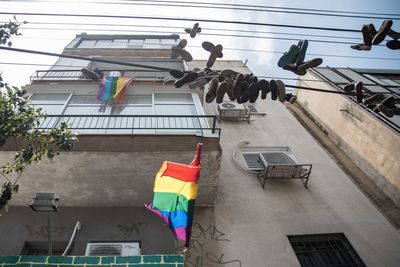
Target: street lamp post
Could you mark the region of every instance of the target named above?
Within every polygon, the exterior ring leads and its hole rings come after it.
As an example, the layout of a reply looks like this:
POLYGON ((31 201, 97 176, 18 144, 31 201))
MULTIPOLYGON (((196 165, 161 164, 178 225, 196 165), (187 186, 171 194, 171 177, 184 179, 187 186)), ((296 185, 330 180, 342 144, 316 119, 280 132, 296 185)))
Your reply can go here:
POLYGON ((55 212, 59 210, 57 206, 59 198, 58 194, 52 193, 36 193, 35 198, 34 196, 33 200, 29 206, 31 207, 33 211, 44 212, 48 212, 48 254, 52 256, 52 246, 51 225, 51 212, 55 212))

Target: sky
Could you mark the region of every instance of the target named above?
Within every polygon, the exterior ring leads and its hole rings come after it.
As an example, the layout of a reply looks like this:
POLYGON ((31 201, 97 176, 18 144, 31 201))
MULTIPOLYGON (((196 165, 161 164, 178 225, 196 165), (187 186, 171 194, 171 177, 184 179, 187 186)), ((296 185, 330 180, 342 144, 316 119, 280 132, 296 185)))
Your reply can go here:
MULTIPOLYGON (((141 3, 151 3, 151 1, 109 0, 67 1, 44 1, 40 0, 8 1, 0 0, 0 23, 12 20, 13 15, 1 14, 1 12, 20 13, 57 13, 146 16, 177 18, 189 18, 193 21, 154 20, 77 17, 62 17, 17 15, 18 21, 29 21, 19 29, 23 36, 12 37, 13 47, 57 53, 61 53, 66 45, 78 34, 82 32, 100 34, 147 34, 142 31, 159 31, 166 34, 175 33, 188 40, 187 50, 193 55, 194 59, 207 59, 208 53, 200 47, 203 41, 224 45, 223 60, 247 60, 247 66, 258 76, 289 78, 296 78, 293 74, 278 67, 277 62, 280 56, 293 44, 297 44, 297 40, 308 39, 309 43, 306 60, 319 56, 324 60, 321 66, 363 68, 400 69, 400 50, 391 50, 383 46, 373 47, 372 51, 359 51, 351 49, 349 44, 333 43, 337 42, 362 43, 361 33, 278 27, 201 22, 202 32, 193 39, 182 30, 186 27, 190 27, 199 19, 223 20, 293 25, 345 29, 360 30, 363 24, 373 23, 378 29, 384 19, 341 17, 286 13, 185 7, 174 7, 155 5, 137 5, 141 3), (256 36, 259 38, 224 36, 219 34, 256 36), (295 40, 268 39, 260 37, 290 38, 295 40), (117 26, 103 26, 97 24, 121 24, 117 26), (317 37, 313 35, 323 35, 331 37, 317 37), (317 42, 311 40, 324 40, 327 42, 317 42), (363 59, 353 57, 369 57, 363 59), (96 25, 81 25, 83 23, 96 25), (145 27, 133 26, 140 25, 145 27)), ((394 13, 393 29, 400 32, 400 1, 396 0, 373 1, 369 0, 311 0, 305 1, 283 0, 262 1, 258 0, 236 1, 207 0, 202 2, 231 4, 260 5, 277 7, 306 8, 339 11, 378 13, 387 14, 380 16, 385 18, 394 13)), ((0 50, 0 69, 5 82, 19 87, 29 83, 29 77, 37 70, 47 70, 48 66, 28 66, 15 64, 53 64, 58 58, 0 50)), ((187 0, 184 2, 201 2, 197 0, 187 0)), ((286 81, 292 84, 296 81, 286 81)))

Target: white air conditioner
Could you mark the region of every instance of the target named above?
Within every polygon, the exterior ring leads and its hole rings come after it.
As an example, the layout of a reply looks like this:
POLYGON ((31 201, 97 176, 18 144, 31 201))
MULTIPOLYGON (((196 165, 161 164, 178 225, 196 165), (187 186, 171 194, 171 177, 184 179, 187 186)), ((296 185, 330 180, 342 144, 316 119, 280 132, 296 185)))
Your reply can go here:
POLYGON ((131 242, 109 243, 100 243, 94 242, 96 243, 88 243, 86 247, 85 257, 86 256, 135 256, 140 255, 140 246, 139 242, 131 242))
POLYGON ((232 102, 222 102, 224 103, 218 104, 218 109, 221 118, 234 119, 249 119, 250 115, 250 111, 247 107, 242 104, 240 104, 232 102))

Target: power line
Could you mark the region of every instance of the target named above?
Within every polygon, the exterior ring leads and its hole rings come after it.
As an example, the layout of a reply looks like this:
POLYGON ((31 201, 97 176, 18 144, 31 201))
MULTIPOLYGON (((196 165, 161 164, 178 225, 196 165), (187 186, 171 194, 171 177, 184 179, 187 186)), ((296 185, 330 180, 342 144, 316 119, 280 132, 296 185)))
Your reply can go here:
MULTIPOLYGON (((93 1, 88 3, 91 3, 105 5, 105 4, 112 5, 130 5, 151 6, 155 6, 180 7, 187 8, 185 7, 193 8, 214 9, 233 10, 246 11, 261 12, 278 13, 282 13, 300 15, 325 16, 337 17, 354 18, 381 19, 385 19, 400 20, 400 18, 392 17, 372 16, 358 15, 354 15, 335 12, 331 12, 327 10, 315 10, 299 9, 301 8, 295 9, 296 8, 291 9, 277 10, 282 8, 274 9, 270 7, 265 6, 256 8, 256 6, 238 5, 221 4, 213 3, 189 2, 185 1, 162 1, 148 0, 144 1, 136 0, 132 0, 127 3, 123 2, 103 2, 93 1)), ((25 0, 22 2, 52 2, 50 1, 45 1, 25 0)), ((390 16, 396 16, 396 13, 390 16)))
POLYGON ((105 18, 133 19, 154 20, 182 21, 199 22, 207 22, 214 23, 233 24, 250 25, 259 26, 269 26, 274 27, 293 28, 302 29, 321 30, 334 31, 347 32, 360 32, 360 30, 347 29, 341 28, 318 27, 310 26, 293 25, 283 24, 276 24, 256 22, 242 21, 218 20, 209 19, 191 18, 156 17, 152 16, 139 16, 117 15, 91 14, 50 13, 41 13, 19 12, 0 12, 0 14, 9 15, 39 16, 67 17, 82 17, 105 18))
MULTIPOLYGON (((400 58, 377 57, 366 57, 347 55, 324 54, 314 53, 307 53, 307 55, 311 56, 324 57, 345 58, 350 58, 366 60, 388 60, 399 61, 400 59, 400 58)), ((264 53, 281 54, 285 53, 286 51, 263 50, 256 49, 242 48, 237 48, 225 47, 224 45, 223 50, 228 50, 246 52, 264 53)), ((14 38, 17 39, 37 39, 41 40, 45 39, 54 40, 54 38, 37 37, 23 36, 18 36, 14 38)), ((200 46, 188 45, 185 47, 189 48, 204 49, 200 46)), ((57 39, 60 40, 68 40, 66 39, 57 39)), ((154 43, 148 43, 151 44, 156 44, 154 43)))
MULTIPOLYGON (((243 35, 237 34, 231 34, 209 33, 204 33, 203 31, 202 35, 209 36, 216 36, 233 37, 244 38, 267 39, 277 40, 292 41, 298 41, 298 39, 294 38, 279 37, 265 36, 243 35)), ((343 44, 349 45, 354 44, 354 42, 350 42, 334 41, 326 40, 306 39, 310 42, 326 43, 343 44)), ((28 27, 24 27, 24 29, 35 30, 53 30, 58 31, 62 30, 71 31, 75 31, 79 29, 65 28, 42 28, 28 27)), ((167 33, 164 31, 141 30, 135 30, 135 32, 154 33, 167 33)), ((83 29, 86 30, 94 31, 94 32, 98 31, 102 32, 108 30, 100 29, 83 29)), ((132 32, 132 30, 124 30, 119 29, 113 31, 124 32, 132 32)), ((170 31, 168 33, 175 34, 179 34, 182 32, 170 32, 170 31)), ((377 45, 380 46, 384 46, 382 45, 377 45)))
MULTIPOLYGON (((150 25, 128 24, 120 24, 98 23, 80 23, 58 22, 29 22, 29 25, 65 25, 88 26, 99 26, 122 27, 127 27, 150 28, 163 28, 170 29, 172 28, 177 29, 181 29, 183 34, 184 27, 173 26, 157 25, 150 25)), ((260 31, 250 30, 236 29, 216 28, 212 28, 202 27, 203 32, 204 34, 204 30, 211 31, 216 31, 239 32, 258 33, 265 34, 263 33, 270 34, 288 35, 299 36, 308 36, 315 37, 330 38, 347 39, 360 40, 362 37, 348 37, 328 35, 308 34, 291 33, 285 32, 280 32, 260 31)), ((24 25, 21 29, 26 29, 24 25)), ((4 21, 0 23, 7 23, 4 21)))
MULTIPOLYGON (((387 16, 399 16, 399 14, 387 13, 379 13, 365 12, 343 11, 334 10, 318 9, 303 8, 293 7, 279 7, 275 6, 257 5, 233 4, 220 3, 210 2, 179 1, 181 3, 188 3, 205 4, 209 5, 228 6, 238 6, 243 7, 264 8, 276 9, 289 10, 298 10, 307 11, 324 12, 337 13, 358 14, 378 15, 387 16)), ((145 2, 148 0, 120 0, 118 1, 127 2, 134 1, 141 2, 145 2)), ((161 2, 176 2, 174 1, 158 1, 161 2)))

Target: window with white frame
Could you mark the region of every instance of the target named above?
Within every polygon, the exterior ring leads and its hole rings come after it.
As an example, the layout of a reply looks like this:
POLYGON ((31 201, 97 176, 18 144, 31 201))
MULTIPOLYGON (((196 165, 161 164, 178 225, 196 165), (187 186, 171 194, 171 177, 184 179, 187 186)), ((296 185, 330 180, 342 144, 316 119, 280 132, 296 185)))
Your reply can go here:
MULTIPOLYGON (((48 116, 45 121, 41 124, 40 128, 51 128, 58 125, 62 121, 67 122, 73 129, 77 129, 82 133, 134 133, 133 128, 138 133, 143 129, 142 133, 154 133, 157 128, 160 132, 164 129, 190 129, 192 133, 194 129, 200 129, 200 123, 198 118, 186 117, 182 117, 178 115, 196 115, 204 113, 197 94, 189 93, 155 93, 147 95, 127 95, 125 103, 108 105, 100 101, 93 95, 74 95, 71 93, 32 93, 30 99, 35 106, 41 108, 49 115, 61 115, 59 116, 48 116), (169 117, 157 117, 157 115, 172 115, 169 117), (145 130, 152 129, 152 131, 145 130)), ((185 130, 187 134, 190 131, 185 130)))

